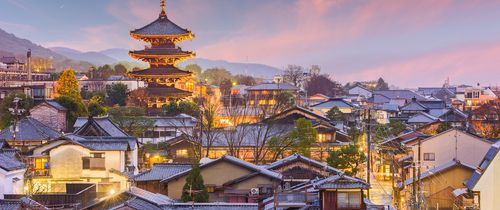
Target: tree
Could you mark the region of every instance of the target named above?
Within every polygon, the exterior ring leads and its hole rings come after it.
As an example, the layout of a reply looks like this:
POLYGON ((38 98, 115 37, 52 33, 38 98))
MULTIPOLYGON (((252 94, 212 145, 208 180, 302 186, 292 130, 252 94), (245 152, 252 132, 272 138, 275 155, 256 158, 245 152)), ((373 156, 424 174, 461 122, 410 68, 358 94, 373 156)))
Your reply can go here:
POLYGON ((397 120, 391 120, 389 124, 390 130, 390 135, 395 136, 399 135, 400 134, 406 129, 406 125, 401 121, 397 120))
POLYGON ((339 108, 335 106, 336 107, 332 107, 327 113, 326 111, 326 117, 333 121, 342 122, 346 120, 345 114, 341 112, 339 108))
POLYGON ((330 79, 328 75, 316 75, 314 76, 313 76, 307 81, 306 86, 307 95, 322 94, 332 97, 335 97, 342 94, 342 87, 334 81, 330 79))
POLYGON ((115 107, 109 108, 108 113, 112 121, 119 125, 123 130, 129 134, 134 136, 139 137, 149 128, 154 127, 154 121, 150 118, 145 117, 145 113, 144 109, 139 107, 125 106, 115 107))
POLYGON ((219 85, 222 95, 230 95, 230 92, 232 87, 232 83, 230 79, 224 79, 219 85))
POLYGON ((126 85, 122 83, 113 83, 109 89, 107 91, 107 96, 109 101, 111 105, 117 104, 120 106, 125 106, 127 97, 127 93, 128 89, 127 85, 126 85))
POLYGON ((451 122, 444 122, 439 124, 437 129, 436 130, 436 131, 438 134, 448 130, 452 128, 451 122))
POLYGON ((385 82, 383 78, 380 77, 377 81, 377 86, 376 84, 375 90, 389 90, 389 86, 388 83, 385 82))
POLYGON ((64 70, 57 81, 56 82, 56 94, 60 96, 67 96, 72 98, 78 101, 81 101, 81 96, 79 90, 79 86, 78 81, 72 68, 67 68, 69 69, 64 70))
POLYGON ((305 77, 304 70, 305 69, 301 66, 295 65, 288 65, 285 70, 284 73, 283 78, 284 76, 284 81, 292 84, 298 87, 301 83, 305 77))
POLYGON ((230 72, 223 68, 212 68, 205 70, 201 75, 201 77, 202 81, 206 81, 209 84, 215 85, 219 85, 225 80, 231 80, 232 76, 230 72))
POLYGON ((198 116, 199 114, 200 108, 197 104, 192 101, 179 101, 181 102, 170 101, 169 103, 162 106, 163 111, 163 115, 164 114, 168 116, 174 116, 182 113, 187 114, 191 116, 198 116))
POLYGON ((106 112, 106 110, 104 106, 103 107, 104 102, 104 98, 102 96, 96 95, 89 100, 88 107, 88 111, 90 116, 97 116, 104 115, 106 112))
POLYGON ((3 129, 9 126, 10 126, 14 119, 14 117, 9 109, 9 108, 13 108, 16 106, 13 99, 17 97, 21 99, 18 103, 18 109, 24 109, 25 111, 21 113, 21 118, 22 116, 26 116, 30 115, 28 111, 33 107, 33 99, 25 94, 20 92, 18 93, 14 92, 9 94, 1 101, 0 106, 0 129, 3 129))
POLYGON ((194 77, 197 80, 195 81, 200 81, 202 72, 202 70, 200 66, 196 64, 189 64, 185 66, 184 69, 186 71, 192 72, 194 77))
POLYGON ((59 104, 68 109, 67 118, 67 125, 73 125, 78 117, 87 115, 87 110, 85 106, 81 101, 81 99, 79 100, 69 96, 65 95, 62 95, 54 99, 59 103, 59 104))
POLYGON ((349 127, 347 131, 348 135, 354 143, 359 143, 359 138, 361 137, 361 133, 360 129, 359 129, 355 126, 351 126, 353 127, 349 127))
POLYGON ((327 163, 331 166, 335 168, 339 169, 345 172, 348 176, 353 176, 357 174, 359 170, 361 165, 365 162, 366 157, 364 153, 361 151, 359 146, 354 144, 349 144, 351 145, 343 146, 337 150, 333 150, 329 151, 329 156, 327 159, 327 163))
POLYGON ((118 63, 120 64, 116 64, 114 67, 114 74, 117 75, 126 75, 127 71, 127 69, 124 64, 118 63))
POLYGON ((204 184, 203 178, 200 172, 199 164, 197 163, 193 163, 192 168, 187 177, 186 176, 186 181, 184 187, 183 185, 183 189, 181 199, 184 202, 190 202, 188 201, 197 202, 203 202, 201 203, 208 202, 208 200, 209 196, 205 185, 204 184))
POLYGON ((311 156, 311 150, 310 152, 311 145, 315 143, 317 138, 318 134, 317 130, 312 126, 312 122, 304 118, 300 118, 295 121, 295 129, 290 132, 286 135, 281 137, 279 136, 274 136, 268 141, 268 145, 270 149, 274 154, 273 159, 277 159, 282 156, 287 152, 297 153, 304 156, 309 157, 311 156))
POLYGON ((251 76, 247 75, 241 75, 239 74, 234 76, 234 79, 237 83, 238 84, 250 86, 256 85, 257 83, 255 78, 251 76))

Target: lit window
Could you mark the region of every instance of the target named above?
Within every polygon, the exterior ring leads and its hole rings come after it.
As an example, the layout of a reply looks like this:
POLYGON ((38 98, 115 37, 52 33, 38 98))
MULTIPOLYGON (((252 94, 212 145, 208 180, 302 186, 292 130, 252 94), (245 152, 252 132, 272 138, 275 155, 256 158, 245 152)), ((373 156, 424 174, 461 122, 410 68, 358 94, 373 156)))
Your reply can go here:
POLYGON ((176 150, 176 156, 179 157, 187 157, 188 155, 188 150, 186 149, 179 149, 181 150, 176 150))
POLYGON ((249 103, 250 105, 254 105, 254 101, 252 100, 250 100, 249 103))
POLYGON ((206 187, 208 193, 213 193, 215 190, 215 186, 211 185, 209 185, 207 186, 206 187))
POLYGON ((226 154, 228 152, 224 150, 210 150, 209 153, 209 158, 214 159, 219 158, 226 154))
POLYGON ((277 102, 273 99, 272 99, 270 100, 269 101, 269 105, 275 105, 276 103, 277 102))
POLYGON ((326 139, 326 135, 324 134, 318 134, 318 142, 324 142, 326 139))
POLYGON ((49 168, 49 166, 48 159, 46 158, 36 158, 35 161, 35 169, 45 169, 49 168))
POLYGON ((259 105, 265 105, 266 104, 266 100, 261 99, 260 101, 259 99, 259 105))

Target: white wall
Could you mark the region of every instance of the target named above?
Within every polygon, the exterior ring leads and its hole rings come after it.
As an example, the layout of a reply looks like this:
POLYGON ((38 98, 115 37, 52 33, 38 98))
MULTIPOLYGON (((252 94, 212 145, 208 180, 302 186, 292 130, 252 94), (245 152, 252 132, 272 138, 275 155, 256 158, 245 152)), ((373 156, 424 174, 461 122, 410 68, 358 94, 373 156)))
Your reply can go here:
POLYGON ((489 166, 476 184, 472 190, 480 192, 480 209, 497 209, 498 206, 500 206, 500 199, 497 198, 500 196, 500 179, 498 175, 500 172, 500 157, 497 153, 497 155, 490 164, 489 166))
MULTIPOLYGON (((426 171, 435 167, 441 165, 454 159, 456 154, 457 159, 460 161, 477 167, 491 146, 491 144, 476 137, 457 130, 451 130, 422 141, 421 148, 422 171, 426 171), (424 153, 435 153, 435 161, 424 161, 424 153), (456 153, 455 152, 455 144, 456 146, 456 153)), ((414 156, 414 160, 417 161, 418 157, 418 144, 412 145, 412 149, 414 156)))
POLYGON ((0 169, 0 199, 4 199, 4 194, 23 194, 24 188, 24 174, 26 170, 26 169, 15 170, 13 171, 8 172, 3 170, 4 169, 0 169), (14 178, 20 179, 18 181, 14 182, 14 178))

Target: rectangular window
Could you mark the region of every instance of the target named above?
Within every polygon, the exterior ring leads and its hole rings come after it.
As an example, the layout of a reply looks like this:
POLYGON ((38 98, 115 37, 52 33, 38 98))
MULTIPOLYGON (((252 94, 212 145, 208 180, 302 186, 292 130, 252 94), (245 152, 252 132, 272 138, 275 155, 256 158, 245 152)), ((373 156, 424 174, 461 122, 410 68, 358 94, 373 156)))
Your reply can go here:
POLYGON ((188 157, 188 150, 186 149, 178 149, 180 150, 176 150, 176 157, 188 157))
POLYGON ((435 159, 435 153, 424 153, 424 161, 434 161, 435 159))
POLYGON ((338 206, 339 209, 359 209, 361 206, 361 192, 338 192, 337 196, 338 206))
POLYGON ((266 104, 266 100, 261 99, 260 101, 259 99, 259 105, 265 105, 266 104))
POLYGON ((207 188, 207 192, 209 193, 213 193, 215 190, 215 186, 211 185, 207 185, 206 188, 207 188))
POLYGON ((318 134, 318 142, 324 142, 326 139, 326 134, 318 134))
POLYGON ((104 154, 106 153, 92 153, 89 155, 93 158, 104 158, 104 154))
POLYGON ((39 170, 44 169, 48 169, 49 167, 48 158, 36 158, 35 161, 35 169, 39 170))

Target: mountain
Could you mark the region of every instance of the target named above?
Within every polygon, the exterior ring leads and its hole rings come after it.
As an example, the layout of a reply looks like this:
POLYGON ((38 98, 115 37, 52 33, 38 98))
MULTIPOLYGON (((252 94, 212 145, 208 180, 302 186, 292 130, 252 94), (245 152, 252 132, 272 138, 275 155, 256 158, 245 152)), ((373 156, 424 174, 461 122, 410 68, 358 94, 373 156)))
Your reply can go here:
POLYGON ((100 65, 117 63, 118 59, 108 56, 105 54, 98 52, 80 52, 80 51, 69 48, 61 47, 52 47, 51 50, 67 57, 74 60, 79 60, 88 62, 96 65, 100 65))
POLYGON ((229 71, 234 75, 238 74, 249 75, 260 78, 269 79, 273 78, 276 74, 281 74, 281 70, 277 68, 267 65, 263 64, 251 63, 244 63, 232 62, 221 60, 213 60, 201 58, 193 58, 195 59, 190 59, 183 62, 179 65, 182 67, 189 64, 195 64, 199 65, 202 69, 215 68, 223 68, 229 71))
MULTIPOLYGON (((256 77, 269 79, 282 71, 277 68, 270 66, 262 64, 248 63, 244 63, 230 62, 222 60, 213 60, 201 58, 193 58, 195 59, 190 59, 183 62, 179 65, 181 68, 189 64, 195 64, 199 65, 203 69, 214 68, 218 67, 220 68, 224 68, 231 72, 233 75, 240 74, 252 75, 252 76, 256 77)), ((128 50, 119 48, 115 48, 111 49, 105 50, 98 52, 108 56, 116 59, 120 61, 137 62, 137 60, 131 58, 128 54, 128 50)))
POLYGON ((48 60, 52 60, 53 66, 56 70, 56 71, 60 71, 70 66, 77 70, 86 70, 92 65, 88 62, 77 60, 69 59, 62 55, 40 45, 34 43, 29 40, 18 37, 1 29, 0 30, 0 56, 15 56, 19 59, 24 61, 26 58, 27 49, 31 49, 33 58, 40 58, 48 60))

